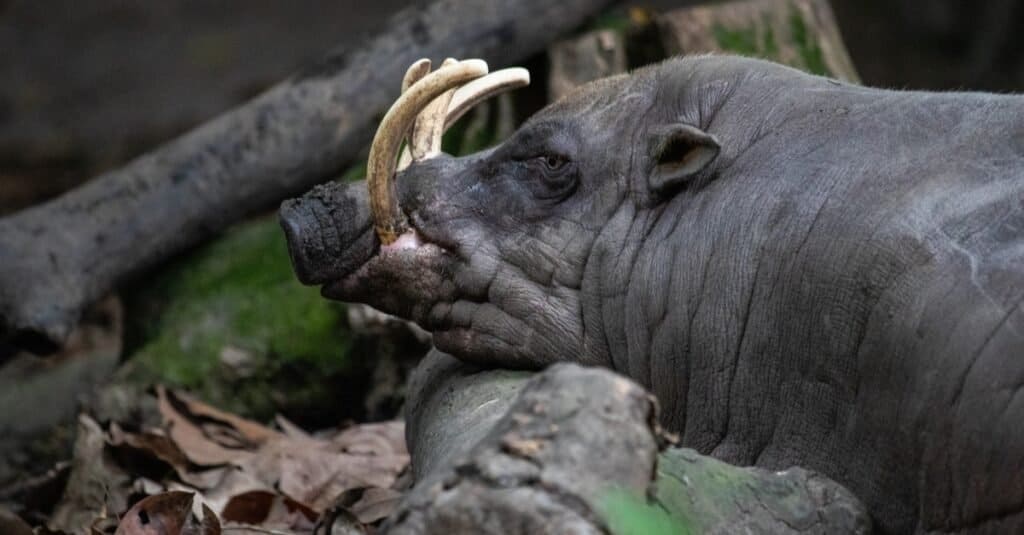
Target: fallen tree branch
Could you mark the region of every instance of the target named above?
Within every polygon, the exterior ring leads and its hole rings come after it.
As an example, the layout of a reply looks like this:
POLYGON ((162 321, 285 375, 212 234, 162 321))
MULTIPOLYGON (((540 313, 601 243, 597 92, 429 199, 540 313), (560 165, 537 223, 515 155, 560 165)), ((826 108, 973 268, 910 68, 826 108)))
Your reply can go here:
MULTIPOLYGON (((608 371, 567 364, 557 365, 527 381, 512 378, 502 372, 485 372, 479 376, 454 376, 458 387, 439 377, 441 389, 416 389, 422 395, 433 393, 455 403, 447 405, 462 412, 456 419, 459 431, 431 444, 440 449, 429 452, 423 440, 415 439, 419 463, 434 457, 431 472, 424 474, 393 515, 384 532, 395 534, 454 533, 603 533, 608 531, 600 514, 602 501, 614 487, 643 496, 653 480, 659 446, 654 426, 656 411, 654 399, 635 383, 608 371), (511 399, 515 399, 491 426, 495 405, 502 405, 511 399), (489 383, 497 387, 487 399, 476 398, 489 383), (506 396, 511 385, 520 387, 517 396, 506 396), (487 379, 467 388, 474 377, 487 379), (475 402, 465 406, 466 395, 475 402), (482 439, 475 440, 478 433, 486 431, 482 439)), ((447 424, 451 420, 439 421, 421 408, 415 433, 447 424)), ((437 403, 414 401, 410 406, 433 405, 437 403)))
POLYGON ((481 57, 497 67, 525 59, 596 12, 610 1, 590 0, 492 2, 488 0, 439 0, 425 7, 412 7, 393 17, 386 32, 353 51, 338 51, 248 103, 209 122, 114 171, 109 172, 56 199, 0 220, 0 337, 37 352, 52 351, 61 344, 76 323, 83 308, 129 276, 139 274, 177 252, 206 239, 234 221, 331 178, 353 160, 369 140, 377 119, 394 99, 405 68, 419 57, 481 57))
POLYGON ((407 438, 417 483, 387 524, 386 533, 605 533, 620 520, 607 505, 616 492, 634 493, 638 502, 676 529, 692 533, 870 533, 871 523, 862 504, 847 490, 823 476, 796 467, 782 472, 735 467, 685 449, 671 448, 657 455, 663 441, 657 425, 654 400, 638 385, 611 372, 563 364, 536 375, 500 370, 482 370, 463 364, 435 350, 423 362, 411 381, 407 415, 407 438))

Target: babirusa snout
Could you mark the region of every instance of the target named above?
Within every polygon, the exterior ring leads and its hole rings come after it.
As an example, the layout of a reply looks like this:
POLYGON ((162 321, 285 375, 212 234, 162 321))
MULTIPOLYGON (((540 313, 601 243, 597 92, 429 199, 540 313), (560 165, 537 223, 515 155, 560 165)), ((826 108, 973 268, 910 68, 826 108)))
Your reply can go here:
POLYGON ((299 279, 306 284, 324 284, 348 275, 372 257, 380 244, 388 244, 407 230, 407 223, 399 205, 393 175, 414 160, 412 155, 417 154, 418 161, 438 155, 442 133, 477 103, 500 92, 529 84, 529 73, 523 68, 509 68, 482 76, 487 70, 486 64, 478 59, 461 62, 447 60, 439 70, 430 74, 430 60, 422 59, 409 66, 402 83, 402 95, 385 117, 379 128, 371 148, 367 184, 358 183, 346 184, 330 183, 319 186, 300 198, 287 201, 282 205, 280 213, 294 267, 299 279), (404 138, 407 144, 401 161, 396 162, 395 155, 404 138))
POLYGON ((289 254, 297 277, 304 284, 324 284, 349 274, 369 259, 378 247, 372 227, 366 186, 361 182, 347 184, 330 182, 318 186, 301 197, 284 201, 279 212, 280 222, 285 234, 289 254))

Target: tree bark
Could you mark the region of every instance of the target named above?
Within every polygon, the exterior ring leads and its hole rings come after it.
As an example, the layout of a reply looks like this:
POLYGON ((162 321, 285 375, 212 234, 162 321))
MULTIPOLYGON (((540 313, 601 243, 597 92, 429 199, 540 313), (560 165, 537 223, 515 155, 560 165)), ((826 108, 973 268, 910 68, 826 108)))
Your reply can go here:
POLYGON ((412 448, 417 483, 385 527, 386 534, 461 533, 607 533, 607 526, 600 513, 605 495, 614 487, 645 496, 653 479, 659 447, 655 401, 640 386, 611 372, 568 364, 557 365, 534 377, 495 370, 477 373, 453 362, 449 356, 434 352, 428 357, 412 398, 407 438, 412 448))
POLYGON ((474 368, 434 350, 413 375, 407 407, 407 436, 416 483, 389 522, 387 533, 606 533, 625 519, 607 506, 613 493, 630 492, 671 528, 696 533, 869 533, 872 524, 862 504, 848 490, 818 474, 797 468, 775 473, 760 469, 734 467, 687 449, 670 448, 658 453, 666 443, 657 423, 655 401, 640 386, 607 370, 589 369, 563 363, 538 374, 474 368))
POLYGON ((56 199, 0 220, 0 336, 38 352, 52 351, 64 341, 85 307, 130 275, 138 275, 173 254, 206 239, 241 218, 331 178, 357 157, 372 135, 374 124, 397 95, 404 69, 417 58, 480 57, 499 67, 524 59, 585 20, 610 1, 590 0, 493 2, 486 0, 440 0, 426 7, 413 7, 393 17, 387 31, 356 50, 340 50, 239 108, 229 112, 163 146, 56 199))
POLYGON ((590 81, 624 72, 628 69, 625 48, 625 38, 621 33, 608 29, 589 32, 578 37, 557 42, 549 48, 548 53, 550 68, 548 80, 548 89, 549 101, 553 102, 564 96, 580 85, 590 81))
POLYGON ((656 17, 662 32, 665 48, 671 54, 688 54, 712 52, 726 52, 764 58, 806 70, 812 73, 858 83, 859 78, 847 51, 827 0, 745 0, 712 5, 678 9, 656 17))

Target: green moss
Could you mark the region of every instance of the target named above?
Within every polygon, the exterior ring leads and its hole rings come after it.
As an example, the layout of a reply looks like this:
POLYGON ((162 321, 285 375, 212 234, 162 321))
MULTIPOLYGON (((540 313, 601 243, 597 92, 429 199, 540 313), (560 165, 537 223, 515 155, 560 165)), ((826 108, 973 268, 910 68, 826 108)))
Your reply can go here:
POLYGON ((697 455, 695 451, 670 447, 659 456, 656 490, 656 500, 676 518, 684 518, 693 529, 713 524, 717 519, 731 516, 738 504, 746 500, 751 491, 749 485, 751 477, 748 472, 710 458, 697 455))
POLYGON ((602 514, 606 520, 612 533, 616 535, 687 535, 694 532, 679 519, 669 515, 665 510, 656 505, 648 504, 638 496, 622 490, 613 490, 606 495, 600 506, 602 514))
POLYGON ((797 7, 791 5, 789 23, 792 40, 801 58, 804 67, 808 72, 819 75, 828 76, 833 76, 826 64, 822 49, 812 37, 809 31, 801 13, 797 7))
POLYGON ((712 28, 713 35, 717 44, 725 51, 748 56, 758 56, 759 52, 756 28, 753 27, 744 29, 730 29, 721 24, 716 23, 712 28))
POLYGON ((138 379, 162 382, 196 391, 211 400, 246 413, 272 412, 275 405, 273 397, 286 377, 291 378, 287 393, 289 403, 318 396, 323 386, 315 381, 304 382, 307 378, 328 376, 344 371, 349 364, 346 358, 349 341, 343 327, 344 308, 321 297, 316 289, 301 286, 294 276, 276 217, 268 217, 233 229, 223 237, 195 251, 160 272, 127 302, 141 343, 132 355, 132 371, 138 379), (241 362, 224 363, 224 352, 241 355, 241 362))

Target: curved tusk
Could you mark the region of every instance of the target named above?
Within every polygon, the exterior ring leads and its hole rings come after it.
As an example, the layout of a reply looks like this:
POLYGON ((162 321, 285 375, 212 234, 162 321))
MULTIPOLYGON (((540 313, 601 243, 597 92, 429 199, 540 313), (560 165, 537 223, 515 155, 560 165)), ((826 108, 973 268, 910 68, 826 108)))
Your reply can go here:
POLYGON ((530 74, 526 69, 517 67, 499 70, 474 80, 456 90, 449 104, 445 120, 444 130, 446 130, 473 107, 482 101, 493 96, 506 91, 530 85, 530 74))
POLYGON ((440 143, 444 133, 472 108, 484 100, 506 91, 530 85, 530 74, 525 68, 516 67, 499 70, 472 81, 458 89, 451 96, 444 122, 439 135, 434 140, 432 147, 424 156, 414 158, 414 154, 408 145, 403 149, 399 162, 398 169, 403 170, 409 166, 414 160, 419 160, 435 156, 440 150, 440 143))
POLYGON ((401 88, 402 93, 406 92, 413 84, 423 78, 426 74, 430 72, 431 66, 431 60, 428 58, 422 58, 410 65, 403 78, 401 88))
MULTIPOLYGON (((403 78, 401 88, 401 93, 405 93, 413 84, 423 78, 426 74, 430 72, 431 64, 431 60, 427 58, 423 58, 413 63, 407 70, 403 78)), ((410 150, 411 141, 406 132, 403 136, 405 143, 398 161, 397 170, 402 171, 412 163, 412 156, 410 150)))
MULTIPOLYGON (((411 136, 410 150, 413 161, 418 161, 433 157, 440 153, 446 115, 449 103, 455 90, 454 86, 433 100, 417 115, 411 136)), ((447 58, 442 64, 442 68, 458 62, 452 58, 447 58)))
POLYGON ((486 62, 475 59, 458 62, 428 74, 408 88, 394 103, 383 118, 373 139, 368 160, 367 179, 371 212, 377 234, 383 245, 391 244, 408 228, 408 224, 398 204, 393 177, 397 165, 396 156, 402 140, 420 110, 436 98, 448 90, 487 74, 488 68, 486 62))

